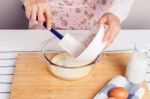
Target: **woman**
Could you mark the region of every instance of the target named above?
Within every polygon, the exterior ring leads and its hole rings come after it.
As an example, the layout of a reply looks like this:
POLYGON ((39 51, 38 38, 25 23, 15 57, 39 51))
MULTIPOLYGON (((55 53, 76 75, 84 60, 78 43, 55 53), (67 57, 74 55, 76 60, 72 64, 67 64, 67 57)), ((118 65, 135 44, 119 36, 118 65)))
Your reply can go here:
POLYGON ((23 0, 23 3, 25 7, 25 12, 26 16, 30 21, 30 28, 37 28, 35 24, 35 23, 37 19, 38 24, 38 28, 42 28, 43 22, 46 21, 47 23, 47 27, 49 30, 52 26, 59 29, 90 29, 98 23, 99 24, 106 24, 108 25, 108 29, 106 33, 105 34, 103 41, 104 43, 105 41, 109 44, 108 45, 112 42, 119 32, 120 30, 121 25, 119 24, 124 21, 127 16, 134 1, 135 0, 23 0))

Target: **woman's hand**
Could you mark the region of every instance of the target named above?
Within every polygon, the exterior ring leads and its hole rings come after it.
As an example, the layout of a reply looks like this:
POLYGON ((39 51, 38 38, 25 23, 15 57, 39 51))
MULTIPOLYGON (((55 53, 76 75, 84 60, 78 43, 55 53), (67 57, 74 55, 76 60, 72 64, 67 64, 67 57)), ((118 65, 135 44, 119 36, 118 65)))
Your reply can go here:
POLYGON ((50 7, 47 1, 45 0, 23 0, 23 1, 25 8, 25 12, 27 19, 28 19, 33 22, 35 22, 37 19, 39 28, 42 28, 43 24, 43 23, 45 20, 47 24, 47 28, 50 29, 52 25, 51 22, 51 12, 50 7))
POLYGON ((98 23, 101 25, 101 24, 105 24, 108 25, 108 28, 104 36, 103 41, 103 42, 107 42, 107 46, 111 44, 119 32, 120 32, 121 28, 120 19, 118 17, 111 13, 107 13, 103 15, 101 19, 100 19, 98 23))

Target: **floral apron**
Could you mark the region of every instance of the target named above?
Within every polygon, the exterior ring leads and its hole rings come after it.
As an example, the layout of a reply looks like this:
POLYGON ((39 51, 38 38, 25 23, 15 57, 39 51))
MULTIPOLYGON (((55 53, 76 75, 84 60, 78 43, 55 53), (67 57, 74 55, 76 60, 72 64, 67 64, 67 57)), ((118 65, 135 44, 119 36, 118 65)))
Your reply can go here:
MULTIPOLYGON (((98 21, 105 12, 105 11, 111 7, 112 1, 113 0, 48 0, 52 13, 52 25, 54 28, 66 30, 68 29, 77 30, 88 30, 90 29, 97 24, 98 21)), ((38 29, 37 23, 35 23, 29 22, 29 28, 32 29, 38 29)))

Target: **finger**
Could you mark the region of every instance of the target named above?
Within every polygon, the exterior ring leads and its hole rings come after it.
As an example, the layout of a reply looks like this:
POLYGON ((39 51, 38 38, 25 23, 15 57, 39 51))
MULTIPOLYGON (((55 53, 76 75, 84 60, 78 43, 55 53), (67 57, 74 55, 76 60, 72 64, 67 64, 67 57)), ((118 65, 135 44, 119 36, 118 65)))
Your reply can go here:
POLYGON ((108 42, 110 40, 111 34, 108 32, 107 31, 103 38, 102 42, 105 43, 103 42, 108 42))
POLYGON ((105 34, 104 35, 102 42, 105 43, 103 42, 108 42, 111 36, 111 29, 110 28, 112 27, 108 27, 108 29, 107 29, 105 34))
POLYGON ((30 19, 31 17, 31 9, 27 7, 25 8, 25 12, 27 19, 30 19))
POLYGON ((34 23, 36 21, 37 13, 37 7, 35 6, 32 8, 31 19, 34 23))
POLYGON ((103 43, 106 43, 105 50, 112 42, 111 35, 108 40, 107 38, 107 40, 103 43))
POLYGON ((109 20, 109 22, 108 26, 107 31, 104 36, 103 42, 108 41, 112 38, 112 34, 113 36, 116 32, 116 26, 117 26, 116 22, 112 21, 109 20))
POLYGON ((101 18, 98 22, 98 24, 102 25, 100 24, 106 24, 108 19, 107 20, 107 16, 105 16, 101 18))
POLYGON ((110 25, 110 27, 108 31, 110 31, 109 39, 107 39, 108 44, 106 45, 110 45, 116 37, 120 30, 120 26, 115 23, 112 22, 110 25))
POLYGON ((113 41, 113 39, 109 39, 106 46, 108 47, 113 41))
POLYGON ((50 18, 48 21, 47 19, 47 29, 51 29, 52 26, 50 18))
POLYGON ((51 20, 51 13, 50 9, 47 8, 45 11, 45 15, 47 24, 47 29, 50 29, 52 27, 51 20))
MULTIPOLYGON (((108 17, 106 16, 104 16, 98 21, 99 25, 105 24, 109 25, 108 24, 107 20, 108 22, 108 17)), ((107 33, 105 33, 102 41, 103 43, 107 41, 108 41, 108 40, 110 37, 110 31, 108 27, 106 32, 107 33)))
POLYGON ((42 28, 44 20, 44 16, 43 13, 44 15, 44 10, 41 8, 39 8, 38 13, 38 24, 39 28, 42 28))

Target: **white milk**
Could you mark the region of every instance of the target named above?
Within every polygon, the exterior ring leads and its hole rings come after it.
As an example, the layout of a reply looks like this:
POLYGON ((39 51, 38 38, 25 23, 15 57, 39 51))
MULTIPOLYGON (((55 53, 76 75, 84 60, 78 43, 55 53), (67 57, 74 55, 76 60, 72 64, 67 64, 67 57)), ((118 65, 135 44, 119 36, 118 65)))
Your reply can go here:
POLYGON ((135 51, 132 53, 131 58, 126 69, 126 74, 125 74, 127 79, 131 82, 137 84, 139 84, 143 82, 145 78, 146 71, 147 65, 148 67, 146 55, 147 47, 143 45, 145 44, 143 44, 139 43, 135 45, 135 51))

